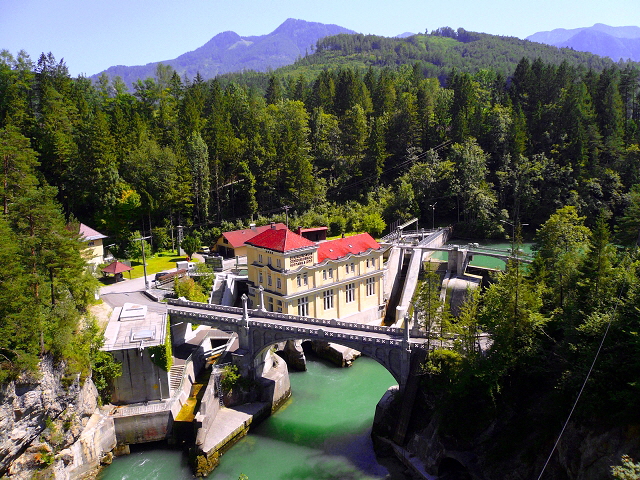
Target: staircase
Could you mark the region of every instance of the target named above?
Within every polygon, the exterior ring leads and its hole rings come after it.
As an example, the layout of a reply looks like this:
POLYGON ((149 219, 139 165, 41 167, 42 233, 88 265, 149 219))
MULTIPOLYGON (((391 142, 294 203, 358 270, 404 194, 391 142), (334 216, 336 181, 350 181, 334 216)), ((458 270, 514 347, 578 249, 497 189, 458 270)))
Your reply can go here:
POLYGON ((177 390, 180 387, 185 367, 185 365, 174 365, 170 368, 169 375, 169 380, 170 390, 173 392, 177 390))

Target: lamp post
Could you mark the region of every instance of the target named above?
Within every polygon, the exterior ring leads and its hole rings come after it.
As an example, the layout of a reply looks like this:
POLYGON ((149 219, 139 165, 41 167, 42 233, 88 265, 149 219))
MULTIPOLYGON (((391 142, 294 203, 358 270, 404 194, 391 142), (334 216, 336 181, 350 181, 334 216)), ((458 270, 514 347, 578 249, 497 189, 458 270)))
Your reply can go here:
POLYGON ((530 224, 522 224, 518 222, 514 223, 507 220, 500 220, 501 222, 509 225, 512 227, 511 248, 512 255, 517 257, 517 256, 514 249, 515 241, 515 233, 516 225, 519 227, 526 226, 530 224))
POLYGON ((143 268, 145 284, 145 290, 149 290, 149 284, 147 279, 146 264, 144 245, 144 240, 152 238, 150 237, 152 236, 148 236, 144 237, 141 237, 135 240, 137 241, 141 241, 142 253, 143 268))
POLYGON ((433 202, 435 203, 429 206, 432 208, 432 230, 435 230, 435 207, 437 203, 438 202, 433 202))

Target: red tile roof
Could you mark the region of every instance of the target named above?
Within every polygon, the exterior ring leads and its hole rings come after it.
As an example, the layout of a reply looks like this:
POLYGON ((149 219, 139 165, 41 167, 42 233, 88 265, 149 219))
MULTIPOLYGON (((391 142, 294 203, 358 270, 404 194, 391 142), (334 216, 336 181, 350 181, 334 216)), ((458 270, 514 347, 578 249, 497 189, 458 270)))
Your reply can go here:
POLYGON ((110 264, 101 270, 105 273, 109 273, 114 274, 121 273, 127 271, 132 270, 132 268, 118 261, 115 261, 110 264))
POLYGON ((315 243, 285 228, 285 230, 269 229, 257 235, 247 242, 248 244, 267 249, 280 252, 285 252, 302 248, 315 246, 315 243))
MULTIPOLYGON (((237 248, 245 244, 249 240, 253 238, 263 232, 267 230, 271 229, 271 225, 267 225, 258 227, 233 231, 228 232, 224 232, 222 235, 226 238, 228 242, 233 248, 237 248)), ((282 223, 277 223, 274 225, 277 230, 286 229, 286 225, 282 223)))
POLYGON ((370 249, 378 250, 380 246, 370 234, 365 233, 320 243, 318 251, 318 262, 322 262, 326 259, 336 260, 350 254, 358 254, 363 253, 370 249))

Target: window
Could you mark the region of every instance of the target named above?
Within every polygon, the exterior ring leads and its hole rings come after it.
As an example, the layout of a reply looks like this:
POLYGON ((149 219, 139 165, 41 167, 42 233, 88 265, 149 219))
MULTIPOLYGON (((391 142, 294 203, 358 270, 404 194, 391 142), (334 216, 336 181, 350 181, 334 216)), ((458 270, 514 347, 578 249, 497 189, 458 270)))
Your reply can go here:
POLYGON ((366 260, 366 268, 369 268, 370 266, 370 260, 368 257, 366 260))
POLYGON ((371 277, 373 278, 368 278, 366 281, 366 296, 370 296, 375 294, 375 278, 371 277))
POLYGON ((323 278, 323 280, 326 280, 327 278, 327 271, 325 268, 322 272, 323 278))
POLYGON ((269 297, 268 300, 268 310, 269 312, 273 312, 274 310, 274 306, 273 297, 269 297))
POLYGON ((333 269, 331 268, 329 268, 328 273, 329 278, 333 278, 333 269))
POLYGON ((278 290, 279 288, 279 291, 282 287, 281 282, 281 278, 278 277, 276 280, 276 286, 278 290))
POLYGON ((269 287, 272 286, 272 278, 270 274, 269 273, 267 280, 267 281, 269 287))
POLYGON ((334 307, 334 296, 333 289, 329 289, 323 293, 324 309, 325 310, 333 309, 334 307))
POLYGON ((276 259, 276 264, 277 268, 281 268, 281 259, 276 259))
POLYGON ((95 246, 95 242, 93 241, 89 241, 88 244, 89 247, 91 247, 95 246))
POLYGON ((276 302, 277 308, 277 312, 282 313, 282 307, 283 305, 281 300, 277 300, 277 304, 276 302))
POLYGON ((264 280, 263 279, 263 273, 261 272, 259 272, 259 276, 258 283, 261 284, 262 284, 264 280))
POLYGON ((350 283, 345 286, 346 302, 347 303, 353 302, 355 299, 355 283, 350 283))
POLYGON ((267 257, 267 261, 268 265, 272 265, 272 257, 268 256, 270 257, 267 257))
POLYGON ((303 282, 306 287, 308 284, 308 278, 307 273, 304 273, 303 276, 303 282))
POLYGON ((355 265, 352 261, 351 266, 351 273, 354 273, 355 271, 355 265))
POLYGON ((298 315, 301 316, 308 316, 308 297, 302 297, 298 299, 298 315))
POLYGON ((301 286, 301 275, 298 274, 296 278, 296 280, 297 286, 301 286))
POLYGON ((263 262, 263 256, 264 255, 260 254, 258 256, 258 261, 261 265, 263 262))

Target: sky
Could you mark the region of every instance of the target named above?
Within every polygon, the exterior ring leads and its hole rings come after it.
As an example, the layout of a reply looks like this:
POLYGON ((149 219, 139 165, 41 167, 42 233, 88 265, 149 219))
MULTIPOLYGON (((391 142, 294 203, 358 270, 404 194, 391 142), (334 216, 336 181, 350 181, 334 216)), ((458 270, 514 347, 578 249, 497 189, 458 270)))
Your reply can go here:
POLYGON ((71 75, 93 75, 113 65, 138 65, 171 59, 201 46, 218 33, 231 30, 242 36, 264 35, 273 31, 288 18, 339 25, 361 33, 394 36, 405 32, 422 33, 446 26, 479 32, 524 38, 537 32, 563 28, 589 27, 599 22, 612 26, 640 26, 640 5, 637 0, 452 0, 225 0, 0 0, 0 50, 5 49, 14 55, 23 48, 35 62, 42 52, 52 52, 57 60, 64 59, 71 75))

